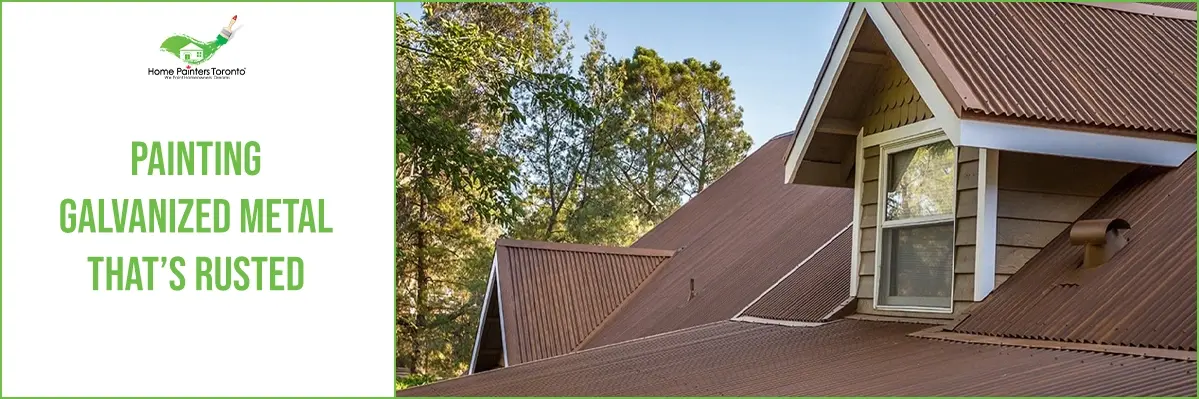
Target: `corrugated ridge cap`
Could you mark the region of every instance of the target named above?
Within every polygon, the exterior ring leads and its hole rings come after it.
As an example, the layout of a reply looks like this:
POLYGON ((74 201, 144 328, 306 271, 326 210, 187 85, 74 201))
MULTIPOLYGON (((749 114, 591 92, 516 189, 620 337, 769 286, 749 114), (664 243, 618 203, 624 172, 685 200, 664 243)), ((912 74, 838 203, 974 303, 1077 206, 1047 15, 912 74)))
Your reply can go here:
POLYGON ((1116 3, 1118 2, 1069 2, 1069 3, 1112 10, 1156 17, 1179 19, 1194 21, 1196 20, 1196 11, 1162 5, 1156 2, 1116 3))
POLYGON ((1192 1, 1193 2, 1138 2, 1144 4, 1150 4, 1158 6, 1165 7, 1187 10, 1192 12, 1196 12, 1196 3, 1192 1))
POLYGON ((787 138, 795 134, 796 130, 792 130, 787 132, 776 135, 766 141, 766 143, 768 143, 775 140, 787 138))
POLYGON ((539 241, 504 239, 499 239, 496 243, 497 246, 543 250, 615 255, 659 257, 671 257, 678 251, 674 250, 634 247, 621 247, 566 243, 562 243, 539 241))

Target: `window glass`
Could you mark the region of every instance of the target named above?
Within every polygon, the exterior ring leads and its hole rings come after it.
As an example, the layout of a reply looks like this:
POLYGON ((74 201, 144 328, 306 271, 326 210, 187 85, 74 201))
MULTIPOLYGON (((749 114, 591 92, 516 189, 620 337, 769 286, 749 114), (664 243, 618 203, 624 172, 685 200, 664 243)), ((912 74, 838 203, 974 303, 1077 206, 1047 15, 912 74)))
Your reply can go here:
POLYGON ((911 218, 944 215, 951 214, 954 197, 954 148, 950 142, 944 141, 895 153, 889 155, 885 215, 885 220, 899 220, 911 218))
POLYGON ((953 239, 954 231, 952 222, 943 223, 889 228, 884 230, 884 253, 886 257, 884 275, 879 287, 880 303, 885 305, 904 306, 949 307, 952 301, 953 257, 953 239))

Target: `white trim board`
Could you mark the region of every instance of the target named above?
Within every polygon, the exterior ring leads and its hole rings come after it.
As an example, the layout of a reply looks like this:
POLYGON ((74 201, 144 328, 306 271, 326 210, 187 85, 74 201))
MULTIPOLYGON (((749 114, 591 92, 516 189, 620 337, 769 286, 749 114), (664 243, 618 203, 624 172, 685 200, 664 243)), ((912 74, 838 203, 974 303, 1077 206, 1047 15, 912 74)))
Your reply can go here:
POLYGON ((730 321, 746 322, 751 323, 776 325, 794 327, 817 327, 829 323, 827 322, 808 322, 784 320, 769 319, 750 316, 740 316, 732 319, 730 321))
POLYGON ((491 293, 497 281, 497 269, 498 261, 495 255, 493 255, 493 263, 489 275, 488 283, 483 303, 482 303, 479 321, 479 325, 470 363, 468 370, 468 374, 474 374, 481 345, 481 341, 487 319, 487 311, 489 307, 491 299, 491 293))
POLYGON ((784 172, 784 184, 791 184, 798 172, 798 168, 815 132, 815 126, 827 104, 829 95, 833 89, 862 24, 865 20, 864 16, 865 9, 858 4, 851 4, 849 14, 843 26, 835 39, 826 70, 821 72, 819 81, 815 82, 816 88, 809 103, 808 109, 804 110, 803 119, 798 122, 794 144, 788 154, 784 172))
POLYGON ((945 131, 936 117, 901 126, 862 137, 858 147, 864 147, 881 146, 897 142, 902 140, 936 131, 945 131))
POLYGON ((498 258, 493 262, 493 266, 495 281, 495 290, 500 323, 502 355, 505 368, 510 365, 508 358, 508 348, 506 336, 506 330, 504 314, 504 309, 501 290, 501 286, 498 275, 498 258))
POLYGON ((977 302, 982 301, 994 288, 997 253, 997 224, 999 151, 991 149, 979 149, 978 168, 975 257, 974 274, 974 291, 973 300, 977 302))
POLYGON ((959 118, 957 112, 939 88, 929 72, 893 18, 881 3, 851 3, 850 14, 841 30, 836 37, 829 63, 821 74, 815 91, 802 120, 798 123, 794 145, 789 151, 784 173, 784 183, 790 184, 795 181, 804 154, 813 137, 817 123, 821 117, 858 34, 867 17, 876 26, 888 47, 935 117, 940 120, 940 126, 953 145, 959 145, 959 118))
MULTIPOLYGON (((851 270, 849 290, 848 294, 850 298, 856 298, 860 284, 861 243, 862 198, 864 173, 864 146, 857 145, 855 151, 855 164, 853 200, 853 217, 850 228, 852 228, 851 235, 851 270)), ((860 145, 862 141, 862 135, 860 131, 857 139, 860 145)))
POLYGON ((1181 142, 1104 134, 972 120, 961 120, 961 146, 967 146, 1000 150, 1112 161, 1146 165, 1178 167, 1196 152, 1196 142, 1181 142))

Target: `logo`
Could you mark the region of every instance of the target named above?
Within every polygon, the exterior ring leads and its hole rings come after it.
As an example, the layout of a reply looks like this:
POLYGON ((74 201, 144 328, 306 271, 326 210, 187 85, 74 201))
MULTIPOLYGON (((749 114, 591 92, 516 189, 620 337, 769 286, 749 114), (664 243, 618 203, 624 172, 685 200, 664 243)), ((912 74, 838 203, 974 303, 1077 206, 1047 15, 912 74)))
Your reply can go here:
POLYGON ((203 41, 188 35, 180 34, 173 35, 165 39, 160 46, 160 51, 170 54, 186 64, 182 67, 170 68, 148 68, 149 76, 159 76, 169 79, 229 79, 233 76, 245 76, 245 68, 202 68, 198 66, 211 60, 222 47, 228 44, 235 34, 234 25, 237 21, 236 14, 212 41, 203 41))

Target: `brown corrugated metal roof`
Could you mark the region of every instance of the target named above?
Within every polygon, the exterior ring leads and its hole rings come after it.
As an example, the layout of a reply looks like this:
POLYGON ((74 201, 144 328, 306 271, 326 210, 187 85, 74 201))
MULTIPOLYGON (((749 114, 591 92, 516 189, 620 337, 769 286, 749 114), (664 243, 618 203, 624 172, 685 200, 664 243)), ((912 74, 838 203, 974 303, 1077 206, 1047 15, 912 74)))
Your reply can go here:
POLYGON ((1120 218, 1130 222, 1129 243, 1108 262, 1091 269, 1080 269, 1084 249, 1069 243, 1067 229, 1036 255, 1013 277, 1004 283, 971 313, 954 331, 988 335, 1117 345, 1196 350, 1196 163, 1193 155, 1185 164, 1169 171, 1147 167, 1134 171, 1084 213, 1081 219, 1120 218))
MULTIPOLYGON (((768 142, 636 242, 633 247, 681 249, 635 292, 596 331, 582 347, 593 347, 731 318, 851 222, 852 214, 852 189, 780 184, 776 174, 783 166, 790 138, 778 138, 768 142), (690 282, 694 278, 695 296, 690 298, 690 282)), ((828 312, 825 304, 814 301, 803 305, 828 312)), ((848 298, 848 287, 826 295, 844 294, 848 298)))
POLYGON ((618 248, 583 245, 505 240, 497 241, 496 259, 508 364, 517 364, 570 352, 613 310, 662 263, 670 257, 673 251, 636 248, 618 248))
POLYGON ((787 276, 744 311, 741 315, 777 320, 813 322, 823 321, 845 302, 849 296, 852 242, 852 231, 846 229, 819 251, 796 268, 794 272, 787 276))
POLYGON ((1195 396, 1195 362, 1118 355, 945 342, 904 336, 926 325, 845 320, 818 327, 804 328, 733 322, 721 322, 450 380, 399 392, 405 396, 880 396, 1195 396))
POLYGON ((1189 20, 1122 11, 1106 7, 1064 3, 909 3, 894 5, 905 21, 914 25, 912 31, 932 55, 930 61, 946 72, 960 99, 964 117, 979 116, 1025 119, 1068 125, 1162 133, 1161 138, 1193 138, 1196 131, 1196 23, 1193 17, 1189 20))

